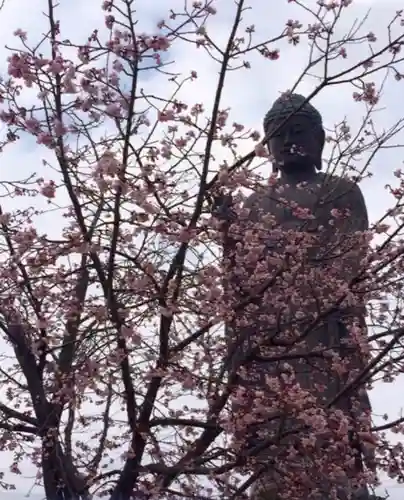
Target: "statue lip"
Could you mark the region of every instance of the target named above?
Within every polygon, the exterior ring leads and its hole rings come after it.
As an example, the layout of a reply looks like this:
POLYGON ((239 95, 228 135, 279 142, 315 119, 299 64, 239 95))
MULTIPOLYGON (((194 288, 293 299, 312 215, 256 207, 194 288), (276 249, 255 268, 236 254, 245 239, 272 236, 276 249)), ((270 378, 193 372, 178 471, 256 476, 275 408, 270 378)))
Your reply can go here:
POLYGON ((284 148, 282 151, 283 156, 284 155, 301 156, 306 156, 306 152, 300 147, 295 147, 284 148))

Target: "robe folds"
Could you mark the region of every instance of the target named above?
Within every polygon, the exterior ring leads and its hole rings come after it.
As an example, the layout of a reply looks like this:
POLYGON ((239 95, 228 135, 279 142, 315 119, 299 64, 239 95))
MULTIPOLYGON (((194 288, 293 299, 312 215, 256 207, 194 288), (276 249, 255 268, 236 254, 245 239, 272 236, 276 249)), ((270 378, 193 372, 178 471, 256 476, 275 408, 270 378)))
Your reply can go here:
MULTIPOLYGON (((302 486, 313 493, 313 498, 327 500, 333 487, 337 487, 339 500, 349 499, 351 479, 367 460, 371 463, 373 454, 358 438, 364 428, 369 428, 371 407, 363 384, 352 384, 365 365, 367 353, 365 307, 359 292, 363 265, 368 246, 368 218, 364 198, 357 184, 349 179, 320 173, 308 182, 298 184, 280 179, 267 188, 253 194, 245 201, 243 218, 230 216, 230 206, 221 211, 221 218, 228 216, 227 232, 224 242, 225 289, 230 301, 236 305, 233 319, 225 325, 229 350, 228 363, 230 372, 237 373, 238 381, 232 408, 234 418, 235 440, 240 452, 254 458, 254 469, 263 471, 254 486, 251 498, 259 499, 262 492, 275 495, 261 498, 275 498, 277 489, 296 470, 307 469, 307 484, 302 486), (344 471, 340 478, 326 476, 328 463, 337 463, 341 456, 352 457, 349 467, 341 464, 344 471)), ((356 490, 356 498, 368 499, 367 488, 356 490)))

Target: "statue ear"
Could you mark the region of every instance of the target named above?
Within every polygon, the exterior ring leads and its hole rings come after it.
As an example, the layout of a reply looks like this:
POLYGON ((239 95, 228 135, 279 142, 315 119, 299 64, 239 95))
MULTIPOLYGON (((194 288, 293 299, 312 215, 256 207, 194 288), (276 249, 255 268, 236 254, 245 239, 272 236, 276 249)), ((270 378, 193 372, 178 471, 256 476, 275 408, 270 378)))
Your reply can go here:
POLYGON ((319 131, 319 139, 321 148, 321 152, 323 150, 325 143, 325 132, 323 128, 321 127, 319 131))
POLYGON ((325 132, 322 126, 318 132, 319 134, 319 143, 320 149, 319 147, 318 157, 315 162, 316 169, 320 171, 322 168, 322 153, 324 148, 325 142, 325 132))
MULTIPOLYGON (((279 170, 280 170, 278 165, 277 165, 275 161, 273 161, 272 164, 272 171, 274 174, 278 174, 279 170)), ((269 140, 267 143, 267 148, 270 155, 271 155, 271 149, 270 151, 269 140)))

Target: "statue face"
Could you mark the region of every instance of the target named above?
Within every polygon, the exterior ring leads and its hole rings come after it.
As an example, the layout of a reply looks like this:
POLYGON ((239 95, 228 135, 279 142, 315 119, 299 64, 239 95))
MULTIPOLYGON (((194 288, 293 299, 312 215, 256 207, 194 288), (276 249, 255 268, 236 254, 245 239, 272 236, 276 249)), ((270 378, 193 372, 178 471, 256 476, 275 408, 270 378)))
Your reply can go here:
MULTIPOLYGON (((276 163, 277 167, 286 173, 293 173, 294 171, 309 170, 314 170, 314 166, 318 165, 324 144, 324 132, 314 125, 308 116, 300 115, 295 115, 269 140, 268 144, 270 151, 276 163)), ((275 122, 271 128, 275 129, 277 125, 275 122)), ((280 124, 283 121, 279 120, 280 124)))

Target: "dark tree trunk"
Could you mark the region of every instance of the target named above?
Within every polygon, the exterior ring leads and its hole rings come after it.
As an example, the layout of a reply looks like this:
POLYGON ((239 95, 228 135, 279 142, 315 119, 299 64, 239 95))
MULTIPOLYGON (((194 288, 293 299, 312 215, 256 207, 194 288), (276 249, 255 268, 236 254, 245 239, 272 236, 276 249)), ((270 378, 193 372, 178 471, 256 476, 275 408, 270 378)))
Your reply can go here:
POLYGON ((50 438, 47 444, 43 444, 42 459, 42 465, 45 494, 47 500, 90 500, 91 496, 84 480, 79 474, 72 464, 70 459, 65 455, 61 446, 57 439, 50 438))

